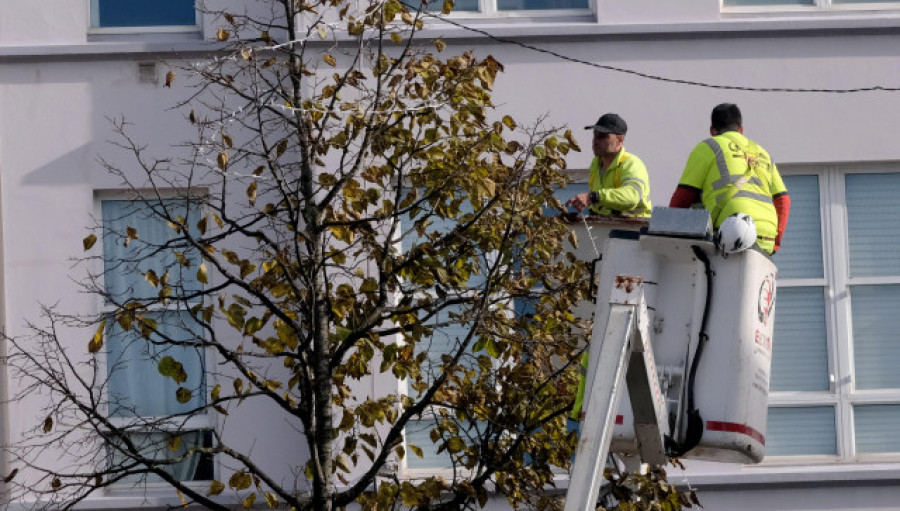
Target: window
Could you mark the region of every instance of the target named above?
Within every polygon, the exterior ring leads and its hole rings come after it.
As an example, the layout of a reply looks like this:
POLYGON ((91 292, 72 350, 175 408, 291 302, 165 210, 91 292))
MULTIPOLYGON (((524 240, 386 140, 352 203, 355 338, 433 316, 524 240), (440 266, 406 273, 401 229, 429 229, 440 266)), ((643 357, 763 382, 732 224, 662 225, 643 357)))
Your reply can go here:
MULTIPOLYGON (((586 14, 591 7, 590 0, 455 0, 452 13, 463 16, 479 15, 492 16, 513 16, 519 14, 535 15, 533 14, 581 11, 586 14)), ((428 10, 440 10, 443 4, 443 0, 429 0, 428 10)), ((404 0, 407 4, 414 8, 420 3, 413 0, 404 0)))
POLYGON ((835 461, 900 459, 900 441, 895 433, 900 414, 900 344, 897 339, 900 326, 900 260, 895 256, 900 246, 900 227, 895 220, 900 210, 895 198, 900 191, 900 173, 897 168, 882 167, 834 168, 801 174, 783 176, 791 196, 792 206, 783 249, 774 258, 779 270, 767 440, 767 456, 790 456, 835 461))
POLYGON ((193 0, 91 0, 91 27, 95 29, 100 28, 157 27, 167 27, 171 29, 186 28, 195 29, 198 25, 196 12, 193 0))
POLYGON ((858 9, 867 7, 876 8, 884 8, 884 4, 897 3, 897 0, 723 0, 723 6, 727 8, 732 8, 739 11, 745 9, 756 11, 761 9, 770 10, 774 8, 795 10, 848 9, 858 9))
MULTIPOLYGON (((205 352, 195 341, 202 337, 202 327, 185 308, 191 304, 177 298, 202 289, 195 274, 200 258, 195 250, 170 245, 175 233, 167 222, 152 212, 151 208, 165 208, 173 218, 180 216, 190 220, 199 216, 199 207, 188 207, 183 199, 162 201, 151 204, 143 201, 109 199, 100 202, 103 227, 103 270, 106 299, 103 307, 110 311, 113 303, 120 305, 132 300, 142 301, 149 308, 146 316, 156 322, 155 333, 145 340, 136 328, 126 329, 116 320, 109 320, 106 332, 108 414, 114 424, 128 432, 127 436, 145 456, 182 460, 166 467, 169 473, 182 480, 212 479, 212 461, 200 455, 185 456, 191 446, 211 446, 211 419, 203 410, 206 392, 205 352), (178 382, 160 374, 160 365, 170 358, 183 366, 185 378, 178 382), (170 301, 159 300, 162 286, 150 284, 156 279, 168 281, 172 288, 170 301), (180 263, 186 259, 192 263, 188 267, 180 263), (163 420, 176 415, 178 420, 163 420)), ((110 448, 110 463, 126 462, 120 450, 110 448)))
MULTIPOLYGON (((459 352, 462 342, 473 327, 473 323, 462 317, 469 306, 462 304, 446 306, 437 312, 433 318, 424 323, 435 329, 430 338, 422 337, 416 350, 428 354, 421 368, 426 382, 432 383, 442 370, 442 356, 459 352)), ((448 450, 438 451, 440 443, 432 440, 432 432, 445 417, 453 417, 451 412, 438 406, 433 406, 406 425, 405 436, 408 454, 402 461, 404 469, 409 475, 418 470, 429 472, 454 467, 452 458, 448 450), (422 457, 415 454, 410 445, 421 449, 422 457)), ((430 218, 428 233, 449 233, 457 223, 452 219, 442 219, 435 215, 425 214, 430 218)), ((415 245, 426 240, 427 235, 421 236, 409 231, 400 241, 401 250, 408 251, 415 245)), ((472 428, 478 425, 466 420, 453 420, 458 428, 455 433, 464 438, 478 433, 472 428)), ((473 369, 478 367, 476 356, 471 350, 460 358, 460 366, 473 369)), ((401 392, 416 398, 420 394, 407 382, 401 382, 401 392)), ((483 279, 476 273, 469 278, 468 286, 476 290, 483 279)), ((409 230, 414 221, 409 217, 403 217, 403 230, 409 230)), ((461 214, 472 213, 471 205, 466 201, 461 214)), ((464 296, 470 293, 462 289, 459 296, 464 296)))

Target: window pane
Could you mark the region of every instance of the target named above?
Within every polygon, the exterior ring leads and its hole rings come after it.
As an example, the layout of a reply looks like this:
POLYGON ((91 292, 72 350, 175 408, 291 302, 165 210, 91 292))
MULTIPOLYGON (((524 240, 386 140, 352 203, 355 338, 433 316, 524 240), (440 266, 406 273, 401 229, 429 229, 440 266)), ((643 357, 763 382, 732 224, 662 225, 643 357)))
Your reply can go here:
POLYGON ((777 292, 771 378, 771 391, 816 391, 828 389, 828 357, 825 314, 824 291, 819 286, 810 288, 780 288, 777 292))
POLYGON ((766 455, 771 456, 800 455, 837 455, 836 440, 835 417, 834 407, 829 406, 820 407, 769 407, 766 435, 766 455))
MULTIPOLYGON (((153 270, 159 278, 169 271, 169 283, 174 287, 181 285, 182 289, 173 289, 175 296, 201 290, 201 285, 196 278, 196 272, 200 262, 199 253, 194 249, 182 246, 160 251, 156 250, 178 234, 162 219, 152 214, 147 204, 140 201, 122 200, 104 200, 101 205, 103 226, 104 276, 106 290, 119 302, 134 298, 152 298, 158 296, 159 289, 150 284, 145 277, 147 270, 153 270), (186 267, 177 263, 175 252, 183 252, 192 265, 186 267), (126 234, 129 227, 136 231, 137 239, 127 239, 126 234)), ((193 236, 200 237, 195 225, 199 217, 199 207, 192 207, 187 212, 182 200, 166 200, 161 203, 175 216, 179 215, 187 218, 193 236)))
POLYGON ((194 0, 92 0, 92 27, 180 26, 193 26, 197 24, 194 0))
POLYGON ((848 174, 845 178, 848 225, 850 264, 850 272, 852 277, 900 275, 900 258, 894 255, 900 253, 900 223, 896 220, 900 214, 900 201, 896 200, 900 192, 900 174, 891 173, 887 174, 848 174))
POLYGON ((498 0, 498 10, 542 10, 565 9, 585 9, 589 8, 588 0, 498 0))
MULTIPOLYGON (((431 338, 423 338, 417 347, 417 351, 428 353, 428 358, 421 368, 427 381, 431 381, 446 370, 442 357, 448 354, 455 356, 468 335, 473 326, 472 322, 460 320, 457 315, 463 310, 464 305, 449 306, 438 312, 428 325, 437 325, 431 338)), ((477 339, 472 339, 468 348, 458 361, 460 366, 473 369, 478 367, 476 356, 472 351, 472 347, 477 339)), ((483 351, 480 355, 484 355, 483 351)))
MULTIPOLYGON (((430 435, 432 430, 439 426, 439 421, 443 421, 444 428, 443 441, 447 441, 453 436, 457 436, 470 445, 483 435, 487 425, 482 421, 471 422, 467 420, 458 420, 450 414, 443 416, 439 413, 430 415, 423 413, 420 419, 408 421, 405 430, 405 437, 407 445, 406 467, 410 469, 444 469, 453 467, 451 455, 446 448, 441 452, 437 453, 442 441, 432 442, 430 435), (422 450, 423 457, 419 457, 413 450, 409 448, 409 444, 414 445, 422 450)), ((457 458, 463 453, 457 453, 457 458)))
POLYGON ((862 405, 854 407, 854 414, 856 441, 856 448, 859 453, 866 453, 900 452, 900 436, 897 431, 900 420, 900 405, 862 405))
MULTIPOLYGON (((464 200, 455 217, 442 218, 427 205, 412 218, 408 213, 404 215, 401 221, 401 234, 400 244, 403 252, 409 252, 414 246, 424 243, 433 243, 432 238, 439 238, 451 232, 459 226, 461 222, 467 221, 474 211, 472 204, 469 200, 464 200), (420 236, 416 229, 416 222, 421 222, 420 225, 424 225, 424 232, 420 236)), ((479 257, 467 258, 467 268, 456 267, 454 271, 469 271, 468 279, 461 285, 463 289, 469 289, 478 288, 487 282, 483 271, 493 262, 491 253, 481 253, 479 257)), ((454 264, 455 260, 446 260, 447 264, 454 264)), ((411 189, 405 188, 404 193, 411 189)))
MULTIPOLYGON (((452 12, 478 12, 479 9, 478 0, 455 0, 452 12)), ((441 11, 443 4, 443 0, 429 0, 425 10, 431 12, 441 11)), ((417 11, 422 2, 414 0, 403 0, 403 3, 409 7, 409 8, 417 11)))
MULTIPOLYGON (((185 457, 179 461, 170 465, 166 465, 162 468, 179 481, 208 480, 213 478, 211 459, 197 453, 190 456, 184 457, 190 448, 197 447, 212 447, 212 434, 208 431, 189 431, 179 434, 180 442, 175 452, 170 449, 168 440, 176 435, 163 432, 145 433, 129 433, 128 438, 143 456, 159 460, 175 460, 185 457)), ((119 482, 135 484, 145 482, 149 483, 164 482, 160 476, 153 474, 135 474, 122 478, 119 482)), ((109 446, 110 462, 114 466, 123 463, 129 463, 129 459, 113 446, 109 446)), ((122 445, 123 440, 112 440, 118 445, 122 445)))
POLYGON ((783 278, 821 278, 823 274, 821 223, 818 176, 812 175, 796 175, 794 176, 784 176, 783 180, 790 194, 791 207, 782 247, 772 258, 778 268, 778 277, 783 278))
POLYGON ((856 388, 861 389, 900 388, 900 332, 900 285, 878 285, 876 286, 852 286, 850 290, 855 368, 856 388))
MULTIPOLYGON (((108 327, 107 338, 108 392, 110 400, 109 411, 110 416, 129 417, 154 417, 187 412, 205 404, 204 354, 201 348, 177 345, 156 345, 141 337, 136 328, 125 333, 117 322, 113 322, 112 326, 108 327), (159 361, 165 356, 171 356, 184 367, 187 377, 186 381, 177 384, 172 378, 161 376, 158 367, 159 361), (192 398, 185 403, 179 403, 176 398, 176 392, 180 386, 192 391, 192 398)), ((201 336, 200 326, 187 311, 162 311, 151 315, 158 323, 157 330, 173 342, 193 342, 201 336)), ((161 341, 162 337, 152 336, 150 340, 161 341)))
POLYGON ((435 420, 421 419, 408 421, 405 431, 407 446, 406 466, 410 469, 425 469, 452 468, 452 463, 446 448, 442 453, 438 454, 439 443, 433 443, 430 438, 430 431, 435 425, 435 420), (421 458, 417 455, 408 447, 410 444, 420 448, 423 454, 421 458))
POLYGON ((754 6, 777 5, 814 5, 814 0, 724 0, 724 6, 754 6))

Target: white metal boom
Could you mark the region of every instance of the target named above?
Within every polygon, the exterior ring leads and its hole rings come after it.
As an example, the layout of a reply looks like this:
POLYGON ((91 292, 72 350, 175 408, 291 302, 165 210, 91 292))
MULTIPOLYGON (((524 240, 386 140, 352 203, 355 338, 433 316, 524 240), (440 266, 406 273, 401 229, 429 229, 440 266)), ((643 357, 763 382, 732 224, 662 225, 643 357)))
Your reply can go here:
POLYGON ((659 384, 648 328, 649 320, 643 294, 643 278, 634 276, 618 276, 607 304, 599 301, 598 306, 609 306, 609 313, 597 365, 587 369, 594 374, 586 380, 592 382, 585 408, 585 412, 566 499, 565 511, 593 511, 596 506, 624 381, 628 385, 639 452, 644 463, 665 464, 664 438, 668 431, 668 418, 664 396, 659 384))

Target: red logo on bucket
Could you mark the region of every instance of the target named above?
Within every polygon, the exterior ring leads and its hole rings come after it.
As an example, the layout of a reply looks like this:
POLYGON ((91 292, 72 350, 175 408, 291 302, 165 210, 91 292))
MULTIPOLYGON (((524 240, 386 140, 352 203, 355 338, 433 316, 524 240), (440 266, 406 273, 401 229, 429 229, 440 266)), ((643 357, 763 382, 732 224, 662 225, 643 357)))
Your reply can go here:
POLYGON ((774 308, 775 302, 775 278, 773 274, 768 274, 763 280, 760 286, 758 301, 758 316, 761 323, 766 325, 774 308))

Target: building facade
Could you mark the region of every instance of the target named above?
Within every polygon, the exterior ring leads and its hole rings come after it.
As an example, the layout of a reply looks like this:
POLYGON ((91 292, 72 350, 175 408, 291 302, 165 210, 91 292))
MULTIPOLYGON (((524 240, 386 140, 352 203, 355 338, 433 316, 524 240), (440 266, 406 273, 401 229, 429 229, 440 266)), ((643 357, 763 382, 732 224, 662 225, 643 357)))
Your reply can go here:
MULTIPOLYGON (((506 67, 494 86, 494 103, 521 122, 542 117, 548 126, 571 126, 584 150, 568 158, 573 178, 583 185, 590 160, 590 132, 582 130, 604 112, 616 112, 628 120, 627 150, 640 156, 650 172, 652 203, 666 206, 693 145, 707 137, 710 109, 720 102, 734 102, 743 109, 745 133, 769 151, 784 177, 793 204, 783 248, 776 256, 779 290, 765 462, 755 467, 688 463, 686 472, 670 469, 671 479, 695 486, 706 509, 811 509, 894 510, 900 494, 900 351, 896 337, 900 327, 900 225, 894 220, 900 212, 900 148, 895 131, 900 114, 900 3, 847 0, 683 0, 679 2, 575 0, 458 0, 449 21, 429 20, 423 37, 443 37, 450 53, 471 49, 479 58, 491 54, 506 67)), ((0 8, 0 192, 2 315, 8 336, 21 334, 42 303, 95 312, 104 306, 70 285, 71 264, 92 221, 111 214, 121 196, 121 181, 107 173, 99 157, 124 165, 106 142, 114 137, 111 119, 134 121, 134 136, 149 146, 167 147, 179 139, 184 112, 169 109, 181 96, 166 84, 167 61, 203 59, 215 38, 218 19, 188 0, 118 2, 111 0, 5 0, 0 8)), ((80 505, 88 510, 173 505, 172 495, 152 489, 101 493, 80 505)), ((13 445, 39 419, 42 403, 35 399, 6 402, 0 423, 4 438, 13 445)), ((284 470, 305 453, 302 447, 285 448, 276 438, 292 431, 289 425, 279 425, 253 441, 275 471, 284 470)), ((252 431, 257 410, 233 421, 229 428, 252 431)), ((16 396, 16 383, 3 376, 4 397, 16 396)))

